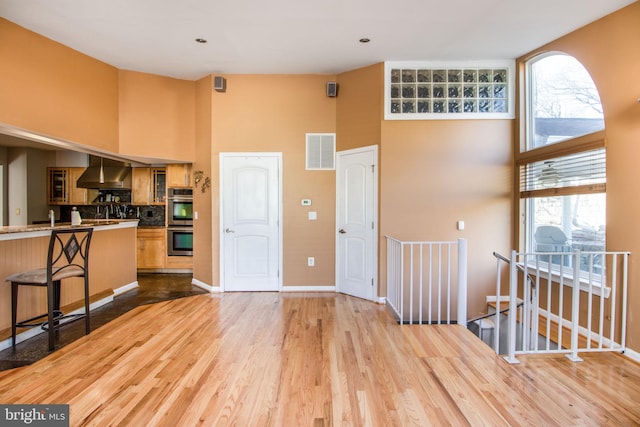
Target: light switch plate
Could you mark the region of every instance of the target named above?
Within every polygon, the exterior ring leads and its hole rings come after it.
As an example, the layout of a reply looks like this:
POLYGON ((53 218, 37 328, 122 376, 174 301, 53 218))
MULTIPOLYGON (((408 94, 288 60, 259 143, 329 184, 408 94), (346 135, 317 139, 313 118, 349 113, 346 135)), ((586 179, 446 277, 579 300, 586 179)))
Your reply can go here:
POLYGON ((317 212, 313 211, 314 212, 308 212, 308 219, 311 220, 317 220, 317 212))

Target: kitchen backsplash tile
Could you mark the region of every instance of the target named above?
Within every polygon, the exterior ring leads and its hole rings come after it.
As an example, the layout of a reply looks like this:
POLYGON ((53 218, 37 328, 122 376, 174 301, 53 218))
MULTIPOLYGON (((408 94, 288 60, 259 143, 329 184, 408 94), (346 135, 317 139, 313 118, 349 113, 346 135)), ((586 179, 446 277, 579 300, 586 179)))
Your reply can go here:
MULTIPOLYGON (((161 205, 135 206, 120 203, 122 204, 81 205, 76 206, 80 214, 83 219, 106 219, 108 210, 108 218, 114 218, 139 219, 139 226, 165 226, 165 206, 161 205)), ((60 206, 60 216, 59 221, 64 222, 70 222, 71 211, 72 205, 60 206)))

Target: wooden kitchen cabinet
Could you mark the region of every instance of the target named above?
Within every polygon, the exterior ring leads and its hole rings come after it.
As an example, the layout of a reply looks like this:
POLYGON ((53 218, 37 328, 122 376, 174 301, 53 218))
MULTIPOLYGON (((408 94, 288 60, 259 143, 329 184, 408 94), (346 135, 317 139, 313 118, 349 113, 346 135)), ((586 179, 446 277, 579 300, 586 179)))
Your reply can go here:
POLYGON ((169 164, 166 168, 167 187, 171 188, 174 187, 192 187, 192 164, 169 164))
POLYGON ((169 270, 193 270, 193 256, 166 256, 166 268, 169 270))
POLYGON ((68 170, 69 200, 69 204, 76 205, 90 205, 98 196, 98 190, 94 189, 78 188, 76 184, 78 179, 86 169, 82 167, 69 167, 68 170))
POLYGON ((47 169, 47 203, 50 205, 89 205, 97 195, 97 190, 78 188, 76 185, 77 180, 86 168, 78 167, 52 167, 47 169))
POLYGON ((50 205, 58 205, 67 204, 69 199, 68 172, 68 168, 47 168, 47 203, 50 205))
POLYGON ((137 228, 137 269, 161 269, 165 267, 166 249, 166 229, 162 228, 137 228))
POLYGON ((150 168, 143 168, 137 167, 132 169, 132 191, 131 195, 133 204, 140 205, 146 205, 150 204, 151 196, 150 173, 150 168))
POLYGON ((166 173, 165 168, 150 168, 142 167, 142 168, 132 168, 132 203, 136 205, 141 205, 164 204, 166 199, 166 173))

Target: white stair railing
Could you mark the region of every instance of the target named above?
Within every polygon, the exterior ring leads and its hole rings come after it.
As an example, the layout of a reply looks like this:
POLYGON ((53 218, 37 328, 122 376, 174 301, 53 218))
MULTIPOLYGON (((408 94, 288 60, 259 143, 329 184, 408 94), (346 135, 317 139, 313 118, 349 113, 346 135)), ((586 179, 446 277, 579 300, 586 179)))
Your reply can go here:
MULTIPOLYGON (((508 309, 505 315, 497 315, 492 347, 499 353, 505 346, 500 343, 504 336, 499 329, 506 316, 506 360, 510 363, 518 363, 516 356, 521 354, 564 353, 573 361, 580 361, 579 352, 615 351, 623 352, 626 347, 627 300, 629 252, 598 252, 518 253, 513 250, 509 258, 496 254, 498 269, 496 289, 497 301, 508 299, 508 309), (509 289, 503 289, 500 279, 506 263, 509 268, 509 289), (523 309, 516 309, 520 300, 523 309)), ((498 301, 497 312, 502 307, 498 301)))
POLYGON ((401 241, 386 235, 387 245, 387 303, 391 308, 401 324, 426 323, 461 324, 467 326, 467 242, 464 238, 454 242, 441 242, 401 241))

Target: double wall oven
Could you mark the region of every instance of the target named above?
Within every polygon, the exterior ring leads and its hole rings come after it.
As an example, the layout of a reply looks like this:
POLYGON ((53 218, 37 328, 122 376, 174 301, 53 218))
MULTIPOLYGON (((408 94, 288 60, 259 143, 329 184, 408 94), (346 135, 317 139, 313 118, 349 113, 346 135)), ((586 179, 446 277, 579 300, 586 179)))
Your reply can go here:
POLYGON ((167 254, 170 256, 191 256, 193 253, 193 196, 191 188, 169 188, 167 199, 167 254))

